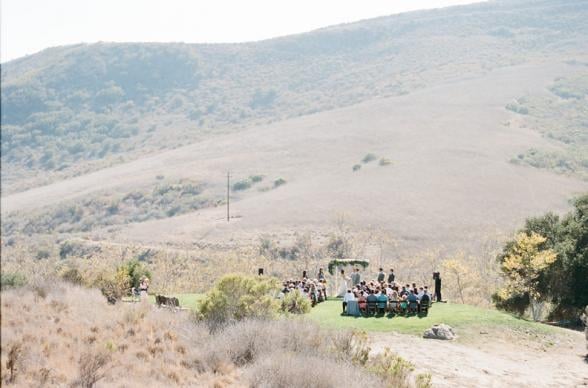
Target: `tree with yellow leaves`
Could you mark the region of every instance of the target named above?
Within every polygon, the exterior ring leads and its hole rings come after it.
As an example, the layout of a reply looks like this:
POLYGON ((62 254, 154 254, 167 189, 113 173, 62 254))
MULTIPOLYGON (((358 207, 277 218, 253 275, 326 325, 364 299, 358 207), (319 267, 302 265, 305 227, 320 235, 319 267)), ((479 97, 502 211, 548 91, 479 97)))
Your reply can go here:
POLYGON ((498 292, 497 299, 505 300, 518 298, 528 299, 534 321, 538 319, 539 312, 537 309, 538 304, 543 298, 540 283, 541 274, 556 261, 557 257, 556 253, 551 249, 541 249, 546 240, 546 238, 534 232, 530 234, 524 233, 518 234, 514 242, 507 249, 505 253, 502 257, 501 269, 506 279, 505 287, 498 292))

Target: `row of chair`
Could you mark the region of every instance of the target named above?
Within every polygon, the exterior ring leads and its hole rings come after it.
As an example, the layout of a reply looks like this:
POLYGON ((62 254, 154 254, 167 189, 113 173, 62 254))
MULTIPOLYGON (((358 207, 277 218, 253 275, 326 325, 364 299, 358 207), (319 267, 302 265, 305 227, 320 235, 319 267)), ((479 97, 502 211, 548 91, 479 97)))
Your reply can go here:
POLYGON ((393 313, 415 313, 427 314, 430 306, 430 301, 414 302, 410 302, 402 300, 404 301, 371 302, 367 302, 364 309, 360 309, 358 301, 351 301, 347 303, 346 310, 346 315, 360 316, 358 315, 372 316, 379 313, 384 315, 386 312, 393 313))

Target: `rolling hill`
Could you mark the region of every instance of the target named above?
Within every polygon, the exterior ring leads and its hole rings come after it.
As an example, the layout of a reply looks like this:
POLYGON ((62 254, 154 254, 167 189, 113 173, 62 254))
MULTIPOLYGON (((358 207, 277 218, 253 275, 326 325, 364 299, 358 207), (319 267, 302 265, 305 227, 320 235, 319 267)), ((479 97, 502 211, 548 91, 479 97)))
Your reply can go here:
POLYGON ((437 246, 474 248, 482 239, 511 232, 528 216, 551 210, 566 211, 570 197, 586 191, 588 117, 584 81, 588 74, 588 4, 580 1, 514 1, 498 1, 383 17, 255 43, 200 45, 181 44, 103 43, 52 48, 2 65, 2 198, 3 234, 91 234, 100 239, 145 244, 182 244, 195 241, 252 243, 267 232, 287 239, 296 231, 311 230, 326 235, 342 212, 358 227, 386 229, 396 237, 402 250, 417 250, 437 246), (223 221, 227 170, 244 190, 233 190, 233 222, 223 221), (198 188, 193 201, 180 188, 177 197, 165 194, 183 184, 198 188), (163 181, 172 189, 160 190, 163 181), (247 181, 258 175, 261 182, 247 181))

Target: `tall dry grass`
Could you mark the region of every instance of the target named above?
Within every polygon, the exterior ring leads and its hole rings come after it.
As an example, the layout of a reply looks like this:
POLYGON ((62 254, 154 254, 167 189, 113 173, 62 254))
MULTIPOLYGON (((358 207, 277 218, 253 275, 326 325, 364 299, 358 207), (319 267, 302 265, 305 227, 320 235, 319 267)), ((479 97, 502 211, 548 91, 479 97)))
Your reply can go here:
POLYGON ((131 387, 193 386, 202 387, 242 386, 263 387, 339 387, 358 383, 382 386, 387 379, 369 370, 369 348, 366 336, 352 332, 323 330, 318 325, 299 318, 276 320, 253 320, 234 323, 213 334, 187 312, 174 312, 145 303, 122 303, 109 305, 99 291, 62 283, 40 283, 33 286, 3 291, 1 309, 1 367, 2 385, 9 386, 131 387))

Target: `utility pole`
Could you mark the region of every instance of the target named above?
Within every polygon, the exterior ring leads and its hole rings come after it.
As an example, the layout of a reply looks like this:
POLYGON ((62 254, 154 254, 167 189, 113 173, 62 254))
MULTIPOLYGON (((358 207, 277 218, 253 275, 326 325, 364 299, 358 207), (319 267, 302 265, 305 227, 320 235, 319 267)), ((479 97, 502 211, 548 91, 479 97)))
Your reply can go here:
POLYGON ((231 221, 230 220, 230 171, 227 171, 227 213, 227 222, 231 221))

